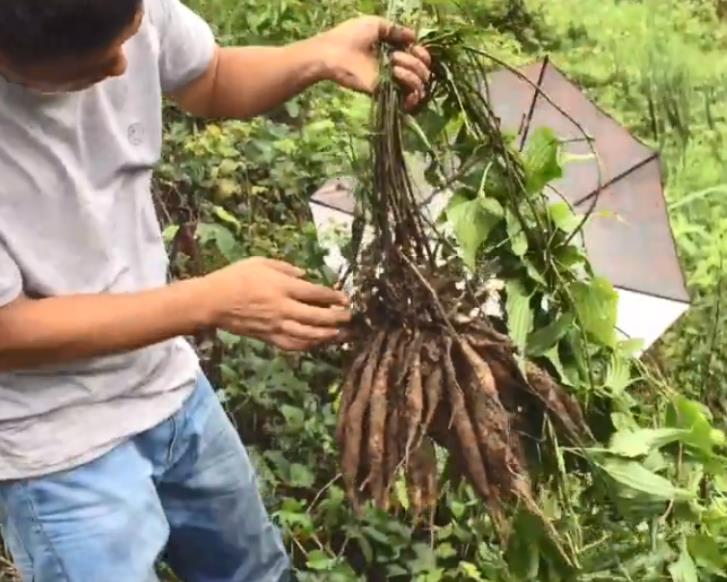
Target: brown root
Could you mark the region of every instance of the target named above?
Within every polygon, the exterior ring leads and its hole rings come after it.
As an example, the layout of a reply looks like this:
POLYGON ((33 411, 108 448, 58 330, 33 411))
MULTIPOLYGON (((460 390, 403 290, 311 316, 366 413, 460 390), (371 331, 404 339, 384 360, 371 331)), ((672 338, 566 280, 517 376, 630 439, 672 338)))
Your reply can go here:
POLYGON ((406 469, 407 492, 409 499, 411 511, 417 521, 425 510, 431 517, 435 509, 438 496, 437 463, 436 454, 432 441, 424 438, 420 445, 412 451, 406 469))
POLYGON ((548 373, 533 364, 528 364, 527 371, 529 388, 544 404, 554 422, 562 428, 574 443, 581 444, 586 441, 593 440, 593 436, 584 418, 580 407, 570 395, 565 392, 563 388, 554 381, 548 373))
POLYGON ((384 480, 385 496, 387 500, 398 469, 403 457, 400 435, 400 426, 404 412, 401 410, 402 400, 397 394, 390 400, 386 431, 385 464, 384 480))
POLYGON ((483 457, 490 471, 490 476, 500 487, 503 494, 513 494, 513 480, 523 478, 523 457, 518 438, 511 435, 508 413, 500 402, 493 374, 489 366, 466 341, 460 341, 459 346, 463 356, 474 374, 474 383, 465 383, 473 409, 483 457))
POLYGON ((348 371, 342 389, 341 403, 337 419, 337 424, 335 436, 338 443, 342 446, 344 442, 345 436, 346 417, 348 410, 356 395, 356 391, 360 384, 361 373, 369 358, 372 350, 368 349, 363 351, 355 358, 348 371))
POLYGON ((409 379, 406 392, 406 411, 405 452, 404 456, 408 464, 411 448, 416 440, 421 423, 424 405, 423 402, 423 389, 421 369, 421 337, 414 345, 415 350, 409 375, 409 379))
POLYGON ((426 414, 422 424, 422 434, 426 434, 429 431, 443 395, 445 391, 444 386, 444 378, 441 366, 434 366, 428 374, 424 383, 424 390, 426 397, 426 414))
POLYGON ((356 483, 358 478, 364 416, 368 408, 373 386, 373 379, 376 372, 379 355, 387 333, 383 331, 377 334, 373 342, 367 362, 363 370, 359 388, 355 398, 346 413, 345 426, 345 439, 341 463, 345 489, 354 506, 358 507, 358 499, 356 483))
POLYGON ((450 356, 452 344, 452 340, 448 337, 445 341, 444 359, 445 384, 451 408, 452 422, 458 437, 467 471, 477 492, 486 500, 493 500, 494 496, 479 448, 477 438, 467 411, 464 394, 457 381, 456 374, 450 356))
POLYGON ((389 387, 389 381, 398 343, 401 336, 401 331, 395 331, 389 334, 374 382, 370 400, 369 431, 368 452, 370 467, 370 473, 366 480, 377 506, 381 507, 385 505, 384 470, 384 448, 386 431, 387 409, 387 394, 389 387))

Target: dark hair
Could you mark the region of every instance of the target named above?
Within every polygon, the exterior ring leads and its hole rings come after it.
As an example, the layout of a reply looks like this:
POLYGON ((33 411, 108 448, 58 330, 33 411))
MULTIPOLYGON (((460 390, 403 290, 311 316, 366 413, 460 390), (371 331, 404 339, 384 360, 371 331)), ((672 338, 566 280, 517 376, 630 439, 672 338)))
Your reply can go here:
POLYGON ((75 57, 103 49, 111 44, 133 21, 144 0, 0 0, 0 53, 16 62, 29 63, 48 61, 56 58, 75 57))

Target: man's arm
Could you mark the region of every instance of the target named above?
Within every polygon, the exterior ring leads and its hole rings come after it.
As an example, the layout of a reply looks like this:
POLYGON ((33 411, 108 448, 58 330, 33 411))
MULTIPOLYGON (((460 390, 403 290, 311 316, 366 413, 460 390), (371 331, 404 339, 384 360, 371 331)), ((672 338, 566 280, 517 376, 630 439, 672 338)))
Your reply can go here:
POLYGON ((217 327, 238 335, 257 338, 287 350, 306 350, 320 343, 334 340, 351 316, 345 308, 347 300, 341 293, 302 280, 302 271, 288 264, 267 259, 255 258, 240 262, 202 278, 179 282, 156 290, 125 294, 80 295, 36 300, 21 298, 0 309, 0 372, 66 363, 88 358, 133 350, 179 336, 193 334, 203 328, 217 327))
POLYGON ((375 88, 378 77, 377 45, 383 41, 409 50, 396 52, 393 56, 395 77, 409 90, 408 106, 412 107, 423 97, 425 84, 429 76, 429 56, 423 48, 413 46, 415 37, 413 32, 375 17, 365 17, 348 21, 336 28, 306 40, 282 47, 248 47, 216 48, 211 64, 203 75, 172 96, 183 109, 196 116, 205 117, 247 119, 271 110, 320 81, 330 80, 353 90, 371 93, 375 88))

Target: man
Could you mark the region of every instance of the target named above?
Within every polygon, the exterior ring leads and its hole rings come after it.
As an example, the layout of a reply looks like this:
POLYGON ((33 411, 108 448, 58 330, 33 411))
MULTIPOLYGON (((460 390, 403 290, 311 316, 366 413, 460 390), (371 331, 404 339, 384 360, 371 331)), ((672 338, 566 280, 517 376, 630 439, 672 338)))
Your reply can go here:
POLYGON ((428 76, 428 54, 413 44, 414 34, 375 18, 361 18, 284 48, 219 48, 206 24, 177 0, 3 0, 0 4, 0 378, 0 521, 3 535, 25 581, 136 582, 155 580, 154 563, 163 554, 183 581, 261 581, 284 580, 290 568, 279 536, 265 512, 246 453, 183 337, 209 327, 261 339, 286 350, 305 350, 336 339, 350 316, 342 294, 304 281, 296 266, 261 258, 246 260, 202 278, 167 284, 167 262, 150 195, 151 170, 160 155, 162 94, 170 95, 186 111, 199 116, 246 118, 268 111, 320 80, 332 80, 349 89, 371 92, 377 83, 376 46, 383 41, 404 49, 394 55, 395 75, 407 89, 406 107, 416 106, 428 76))

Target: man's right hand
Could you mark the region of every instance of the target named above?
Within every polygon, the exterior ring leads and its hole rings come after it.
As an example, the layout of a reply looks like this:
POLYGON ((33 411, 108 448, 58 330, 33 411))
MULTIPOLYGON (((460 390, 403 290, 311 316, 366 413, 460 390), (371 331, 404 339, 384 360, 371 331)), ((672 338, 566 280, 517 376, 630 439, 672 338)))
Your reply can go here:
POLYGON ((207 288, 204 299, 213 326, 237 335, 256 338, 288 351, 303 351, 342 338, 342 330, 351 319, 346 295, 332 289, 305 281, 303 271, 287 263, 265 258, 255 257, 234 264, 206 276, 203 281, 207 288))

